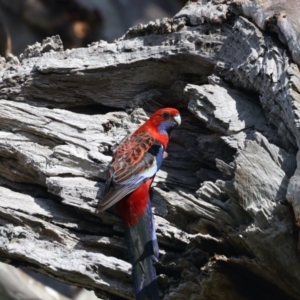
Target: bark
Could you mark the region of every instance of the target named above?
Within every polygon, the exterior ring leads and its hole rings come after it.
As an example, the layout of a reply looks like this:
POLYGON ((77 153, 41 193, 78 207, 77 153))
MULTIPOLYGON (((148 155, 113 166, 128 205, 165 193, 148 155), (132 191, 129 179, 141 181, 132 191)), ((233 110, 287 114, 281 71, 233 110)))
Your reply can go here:
MULTIPOLYGON (((2 300, 72 300, 69 298, 65 297, 57 292, 51 288, 42 284, 26 274, 20 270, 11 266, 7 264, 0 263, 0 296, 2 300)), ((82 290, 82 295, 87 291, 82 290)), ((79 296, 79 298, 75 300, 80 300, 79 296)))
POLYGON ((132 299, 132 282, 121 222, 114 209, 96 216, 95 208, 103 190, 106 168, 113 150, 122 138, 141 124, 153 112, 163 105, 180 108, 183 126, 173 132, 167 158, 155 179, 152 196, 153 208, 161 255, 156 267, 159 275, 160 293, 163 299, 300 299, 300 266, 298 236, 300 209, 298 192, 300 172, 297 166, 300 156, 296 156, 300 143, 299 124, 300 110, 298 52, 293 46, 299 33, 295 10, 285 11, 287 23, 282 27, 278 15, 282 8, 270 9, 265 1, 191 1, 172 19, 162 19, 132 28, 115 43, 95 42, 90 47, 63 51, 59 37, 50 38, 27 48, 19 60, 12 56, 1 60, 0 109, 0 162, 1 166, 0 189, 0 258, 3 262, 24 266, 66 282, 93 290, 101 299, 132 299))

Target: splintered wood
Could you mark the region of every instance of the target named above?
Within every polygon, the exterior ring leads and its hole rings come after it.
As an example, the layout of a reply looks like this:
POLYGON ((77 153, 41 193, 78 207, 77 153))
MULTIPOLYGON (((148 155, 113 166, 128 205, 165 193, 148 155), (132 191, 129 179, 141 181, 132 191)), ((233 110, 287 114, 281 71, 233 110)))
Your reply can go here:
POLYGON ((300 141, 300 98, 299 47, 293 47, 300 31, 295 15, 300 9, 282 11, 279 0, 275 10, 271 9, 268 1, 190 1, 173 19, 164 19, 131 28, 123 37, 113 43, 96 42, 86 48, 63 50, 59 36, 50 38, 27 48, 19 60, 11 55, 0 60, 0 260, 7 263, 24 266, 66 282, 93 290, 102 299, 133 299, 131 275, 121 221, 113 208, 97 216, 94 210, 103 192, 106 168, 116 147, 123 137, 136 128, 153 112, 163 106, 178 107, 182 116, 182 125, 173 132, 166 159, 156 177, 152 191, 153 209, 160 249, 160 261, 156 264, 162 299, 240 300, 245 299, 300 299, 300 264, 297 228, 300 224, 300 154, 296 157, 300 141))

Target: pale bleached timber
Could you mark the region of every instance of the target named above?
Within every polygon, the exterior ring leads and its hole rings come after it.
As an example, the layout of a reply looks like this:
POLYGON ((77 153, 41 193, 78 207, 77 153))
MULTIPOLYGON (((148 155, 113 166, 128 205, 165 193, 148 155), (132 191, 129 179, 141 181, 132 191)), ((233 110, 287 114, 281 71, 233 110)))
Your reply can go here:
POLYGON ((172 19, 158 20, 132 28, 112 45, 100 40, 86 48, 63 50, 59 37, 49 38, 42 43, 28 47, 19 60, 12 56, 1 60, 0 81, 0 259, 5 262, 30 268, 66 282, 94 290, 102 299, 132 299, 132 285, 128 260, 122 233, 122 225, 114 209, 96 216, 95 207, 102 194, 105 178, 105 170, 113 150, 124 136, 136 128, 153 112, 161 106, 174 106, 180 108, 183 125, 174 132, 168 151, 169 155, 155 179, 152 198, 161 258, 156 265, 159 276, 161 298, 167 299, 300 299, 300 261, 298 253, 297 227, 300 223, 299 172, 296 156, 300 142, 299 126, 300 76, 296 49, 290 35, 296 39, 299 32, 294 16, 295 12, 285 12, 293 30, 274 22, 277 12, 268 10, 267 1, 212 1, 191 1, 172 19), (260 15, 269 16, 261 21, 260 15))

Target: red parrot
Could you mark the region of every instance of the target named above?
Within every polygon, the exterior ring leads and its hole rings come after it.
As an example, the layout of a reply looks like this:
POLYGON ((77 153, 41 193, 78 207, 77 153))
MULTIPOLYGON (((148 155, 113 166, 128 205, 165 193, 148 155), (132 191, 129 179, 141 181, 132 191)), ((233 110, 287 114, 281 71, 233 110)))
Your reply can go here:
POLYGON ((106 184, 105 193, 98 206, 98 211, 102 212, 117 202, 117 209, 125 225, 125 236, 128 244, 129 254, 132 265, 132 273, 134 284, 135 299, 139 300, 159 300, 156 271, 152 263, 158 259, 159 252, 157 240, 153 222, 149 190, 156 173, 160 168, 163 160, 167 155, 165 151, 169 141, 169 135, 172 129, 181 123, 181 118, 178 110, 173 108, 164 108, 157 111, 142 125, 134 132, 125 138, 116 149, 108 168, 108 177, 106 184))

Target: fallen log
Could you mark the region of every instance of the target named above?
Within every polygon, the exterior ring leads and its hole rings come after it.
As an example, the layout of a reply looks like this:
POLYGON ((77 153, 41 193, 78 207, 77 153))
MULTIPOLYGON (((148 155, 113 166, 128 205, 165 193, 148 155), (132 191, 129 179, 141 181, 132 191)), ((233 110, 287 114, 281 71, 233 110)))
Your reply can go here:
POLYGON ((254 6, 247 1, 190 1, 174 18, 158 20, 129 29, 125 35, 114 43, 96 42, 85 48, 63 50, 59 36, 50 38, 27 48, 19 60, 11 55, 1 59, 0 108, 0 259, 4 262, 29 268, 69 283, 93 290, 103 299, 132 299, 132 283, 121 221, 113 208, 97 217, 95 208, 103 192, 106 168, 113 151, 123 137, 136 128, 156 109, 166 106, 178 107, 182 116, 182 125, 173 132, 167 158, 155 179, 152 194, 153 209, 160 249, 160 259, 156 266, 162 299, 300 299, 300 266, 298 238, 299 212, 297 153, 300 141, 299 126, 299 74, 297 51, 290 36, 296 39, 299 33, 294 11, 287 10, 284 28, 275 11, 270 11, 266 1, 256 1, 254 6))

